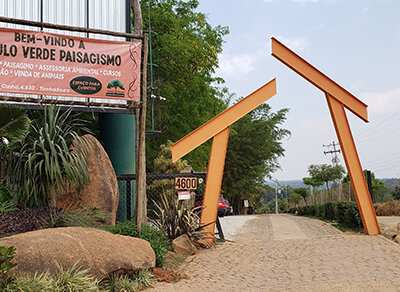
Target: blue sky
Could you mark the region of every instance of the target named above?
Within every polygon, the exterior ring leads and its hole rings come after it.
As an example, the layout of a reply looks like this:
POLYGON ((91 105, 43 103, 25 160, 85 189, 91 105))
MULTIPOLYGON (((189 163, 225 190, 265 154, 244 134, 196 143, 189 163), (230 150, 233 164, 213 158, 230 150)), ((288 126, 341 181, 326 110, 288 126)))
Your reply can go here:
MULTIPOLYGON (((363 168, 371 169, 378 178, 389 177, 400 177, 400 0, 269 0, 200 0, 199 11, 206 13, 212 26, 221 25, 230 27, 230 34, 225 38, 224 51, 220 56, 220 67, 215 74, 225 79, 228 88, 239 96, 246 96, 273 78, 277 78, 278 94, 268 102, 274 110, 286 107, 290 109, 287 121, 284 126, 292 132, 291 137, 284 141, 285 157, 280 159, 282 170, 276 172, 273 176, 278 179, 296 179, 307 176, 307 166, 311 164, 330 163, 332 158, 323 154, 323 145, 337 140, 323 93, 271 56, 270 37, 275 37, 368 105, 369 123, 365 123, 347 112, 363 168)), ((345 164, 340 154, 341 164, 345 164)))

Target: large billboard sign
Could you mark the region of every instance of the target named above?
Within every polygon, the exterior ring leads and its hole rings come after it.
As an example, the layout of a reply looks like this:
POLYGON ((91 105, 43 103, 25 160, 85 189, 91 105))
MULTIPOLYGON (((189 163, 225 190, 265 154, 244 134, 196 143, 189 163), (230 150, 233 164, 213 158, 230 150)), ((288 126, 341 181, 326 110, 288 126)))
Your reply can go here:
POLYGON ((101 98, 138 101, 140 96, 140 81, 141 43, 135 42, 119 42, 75 37, 42 32, 22 30, 15 30, 0 28, 0 92, 25 94, 95 98, 101 98))

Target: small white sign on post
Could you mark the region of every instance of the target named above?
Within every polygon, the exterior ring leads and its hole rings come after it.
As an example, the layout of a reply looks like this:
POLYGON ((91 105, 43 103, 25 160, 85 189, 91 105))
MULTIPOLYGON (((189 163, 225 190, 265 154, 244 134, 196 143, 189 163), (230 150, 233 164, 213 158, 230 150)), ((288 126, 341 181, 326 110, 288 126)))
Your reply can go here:
POLYGON ((244 200, 244 207, 247 207, 245 208, 249 207, 249 203, 248 200, 244 200))
POLYGON ((180 191, 182 192, 178 192, 178 199, 181 200, 189 200, 190 198, 190 192, 188 191, 180 191))

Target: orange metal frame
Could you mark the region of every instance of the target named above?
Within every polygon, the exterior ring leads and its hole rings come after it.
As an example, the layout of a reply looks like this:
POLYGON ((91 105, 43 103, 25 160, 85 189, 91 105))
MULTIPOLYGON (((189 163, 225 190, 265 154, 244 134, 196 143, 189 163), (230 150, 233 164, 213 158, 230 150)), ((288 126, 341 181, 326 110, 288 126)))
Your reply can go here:
POLYGON ((207 175, 207 180, 203 204, 205 207, 202 212, 201 221, 202 224, 209 224, 205 227, 205 231, 209 234, 208 240, 210 244, 214 237, 215 223, 217 216, 219 195, 222 181, 229 134, 229 129, 230 125, 251 111, 276 94, 276 80, 274 79, 245 98, 201 126, 177 142, 172 145, 172 161, 174 162, 202 144, 211 138, 213 138, 209 159, 207 175))
MULTIPOLYGON (((367 106, 350 93, 322 73, 275 39, 272 37, 272 55, 309 81, 325 93, 332 118, 344 156, 346 165, 352 184, 366 233, 371 235, 380 234, 379 226, 358 156, 356 148, 344 108, 348 109, 364 121, 368 122, 367 106)), ((205 230, 209 235, 209 242, 212 242, 215 228, 215 221, 217 217, 218 205, 218 200, 221 189, 230 125, 263 103, 276 94, 276 80, 274 79, 239 102, 204 124, 177 142, 172 145, 172 157, 173 163, 211 138, 213 138, 210 154, 207 175, 207 182, 204 197, 204 203, 205 207, 202 213, 201 224, 209 224, 205 230)))
POLYGON ((380 230, 372 202, 362 169, 345 111, 345 107, 364 121, 368 123, 367 106, 347 91, 332 80, 274 38, 272 38, 272 55, 324 92, 327 100, 331 115, 345 161, 346 167, 348 171, 364 226, 365 232, 370 235, 375 235, 380 234, 380 230))

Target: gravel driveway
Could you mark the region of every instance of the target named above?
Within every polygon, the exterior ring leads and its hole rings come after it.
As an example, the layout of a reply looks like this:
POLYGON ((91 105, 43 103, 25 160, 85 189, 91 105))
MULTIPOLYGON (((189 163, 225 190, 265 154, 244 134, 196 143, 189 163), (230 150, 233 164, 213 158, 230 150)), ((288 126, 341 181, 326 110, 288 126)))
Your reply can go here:
POLYGON ((259 215, 255 216, 236 216, 223 218, 222 225, 227 234, 235 239, 235 243, 226 243, 209 250, 205 250, 194 256, 187 259, 181 269, 190 277, 175 284, 160 283, 154 288, 147 291, 337 291, 400 291, 400 245, 380 236, 368 236, 360 234, 344 234, 326 223, 308 218, 286 215, 259 215))

